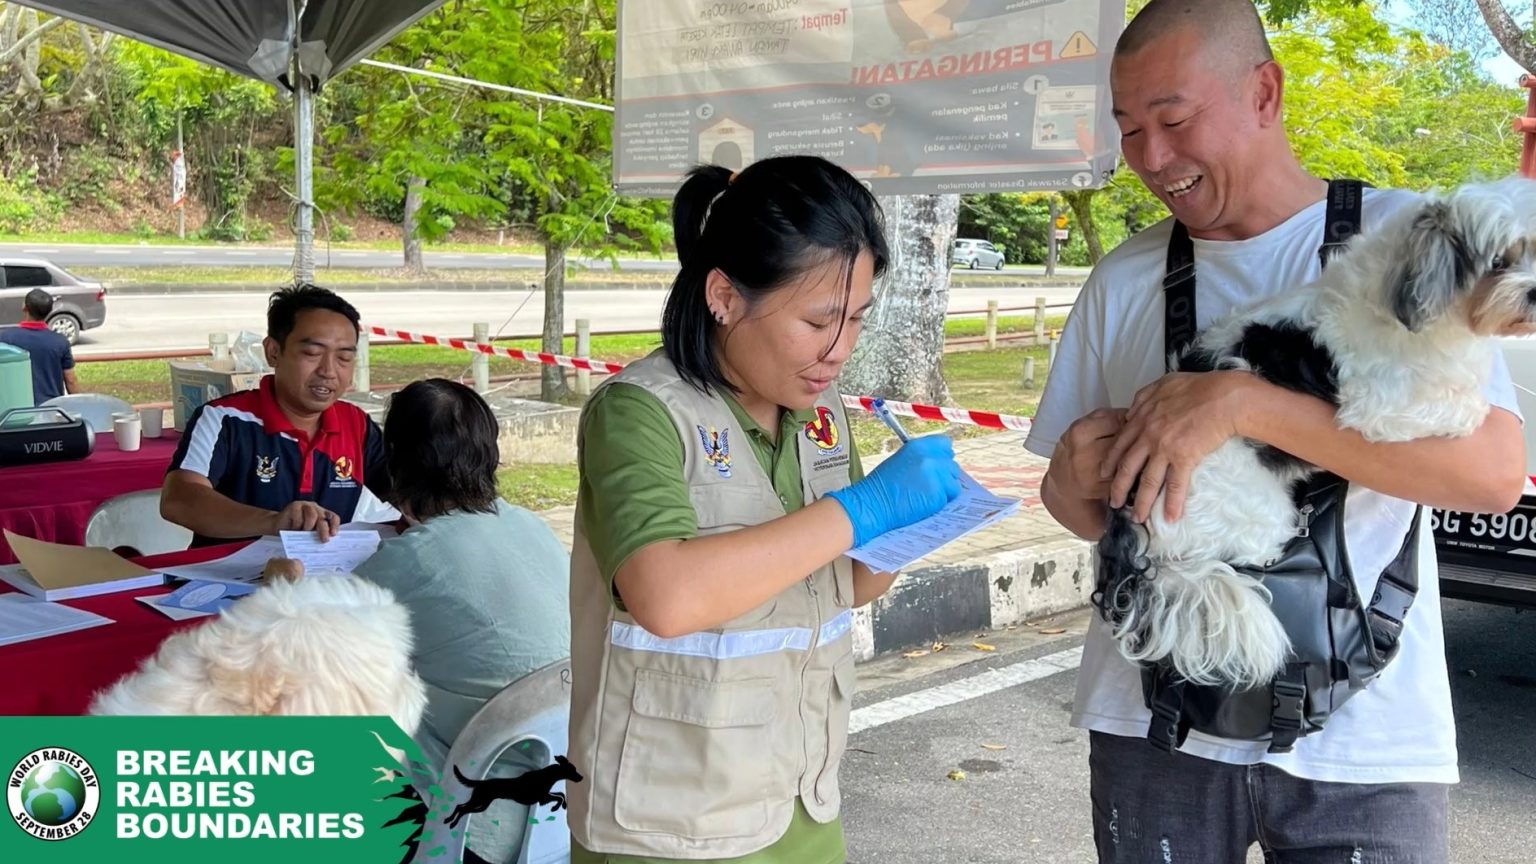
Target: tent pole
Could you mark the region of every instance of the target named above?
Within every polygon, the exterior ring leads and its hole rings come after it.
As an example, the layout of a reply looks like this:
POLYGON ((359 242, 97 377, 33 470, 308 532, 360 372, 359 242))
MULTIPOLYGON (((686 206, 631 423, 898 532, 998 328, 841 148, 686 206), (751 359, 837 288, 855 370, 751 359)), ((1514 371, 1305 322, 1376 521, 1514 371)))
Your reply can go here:
POLYGON ((296 194, 298 198, 296 233, 295 277, 297 282, 314 282, 313 180, 312 172, 314 123, 313 106, 314 95, 310 88, 308 76, 298 72, 295 59, 295 126, 295 154, 296 194))

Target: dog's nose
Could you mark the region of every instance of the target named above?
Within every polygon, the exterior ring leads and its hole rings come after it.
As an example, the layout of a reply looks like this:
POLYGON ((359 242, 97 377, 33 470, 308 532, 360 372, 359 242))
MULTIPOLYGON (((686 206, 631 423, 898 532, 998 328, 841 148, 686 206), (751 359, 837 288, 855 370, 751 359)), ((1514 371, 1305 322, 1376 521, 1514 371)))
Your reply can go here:
POLYGON ((1536 305, 1536 289, 1532 289, 1527 292, 1527 302, 1532 305, 1536 305))

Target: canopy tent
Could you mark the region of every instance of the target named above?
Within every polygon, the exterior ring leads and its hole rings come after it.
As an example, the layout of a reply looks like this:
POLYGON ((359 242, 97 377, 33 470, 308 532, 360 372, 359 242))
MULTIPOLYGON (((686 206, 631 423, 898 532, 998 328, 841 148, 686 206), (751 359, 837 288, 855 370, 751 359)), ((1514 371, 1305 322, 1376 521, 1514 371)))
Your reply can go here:
POLYGON ((296 278, 307 281, 313 278, 312 176, 313 94, 327 81, 366 56, 447 0, 135 0, 12 0, 17 3, 114 32, 246 76, 294 91, 297 216, 296 278))

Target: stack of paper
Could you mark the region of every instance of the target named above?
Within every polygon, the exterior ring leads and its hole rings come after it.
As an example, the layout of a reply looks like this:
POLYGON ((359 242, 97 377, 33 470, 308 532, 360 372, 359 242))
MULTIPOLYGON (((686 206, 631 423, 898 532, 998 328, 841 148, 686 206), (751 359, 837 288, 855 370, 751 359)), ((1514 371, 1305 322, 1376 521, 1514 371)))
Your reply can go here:
POLYGON ((875 572, 896 572, 947 544, 1002 520, 1019 509, 1021 501, 994 496, 967 474, 962 474, 962 492, 937 514, 905 528, 890 531, 847 553, 848 557, 864 562, 875 572))
POLYGON ((114 623, 111 619, 102 616, 32 597, 12 593, 0 595, 0 646, 12 644, 114 623))
POLYGON ((21 536, 6 530, 4 535, 20 564, 0 568, 0 579, 27 594, 46 601, 65 600, 154 586, 164 583, 163 576, 131 562, 104 548, 71 546, 51 543, 21 536))

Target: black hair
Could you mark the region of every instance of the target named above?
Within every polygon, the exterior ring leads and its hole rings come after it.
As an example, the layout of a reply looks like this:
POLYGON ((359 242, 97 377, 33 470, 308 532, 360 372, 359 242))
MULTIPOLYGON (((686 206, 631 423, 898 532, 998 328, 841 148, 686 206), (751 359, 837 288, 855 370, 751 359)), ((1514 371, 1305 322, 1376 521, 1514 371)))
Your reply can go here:
MULTIPOLYGON (((716 326, 704 290, 709 273, 718 268, 752 306, 809 270, 841 258, 845 274, 844 312, 851 287, 853 262, 862 251, 872 253, 876 278, 884 273, 889 259, 880 208, 873 194, 845 169, 816 156, 782 156, 756 161, 737 174, 717 165, 701 165, 692 169, 674 199, 673 218, 675 241, 681 269, 672 284, 662 318, 663 348, 683 378, 704 391, 712 387, 735 391, 723 373, 713 338, 716 326)), ((841 323, 827 351, 841 338, 841 323)))
POLYGON ((38 321, 44 321, 52 311, 55 302, 53 296, 46 290, 36 287, 25 295, 23 303, 25 310, 32 319, 38 321))
POLYGON ((391 487, 391 503, 408 509, 414 518, 422 520, 453 511, 494 514, 497 508, 496 471, 499 465, 498 426, 490 406, 472 389, 457 381, 435 378, 413 382, 392 396, 382 432, 391 487))
POLYGON ((354 306, 330 290, 308 283, 300 283, 278 290, 271 295, 267 315, 267 335, 282 347, 295 327, 298 314, 304 311, 314 309, 326 310, 344 315, 360 333, 360 315, 354 306))

